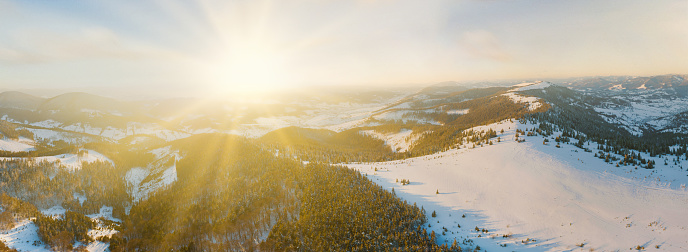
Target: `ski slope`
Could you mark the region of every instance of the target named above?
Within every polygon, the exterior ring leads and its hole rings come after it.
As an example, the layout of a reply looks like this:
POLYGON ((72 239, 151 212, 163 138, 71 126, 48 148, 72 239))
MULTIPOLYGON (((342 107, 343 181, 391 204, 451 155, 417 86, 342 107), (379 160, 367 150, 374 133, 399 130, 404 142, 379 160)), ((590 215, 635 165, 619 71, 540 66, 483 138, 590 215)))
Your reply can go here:
POLYGON ((665 165, 661 158, 656 156, 657 168, 652 170, 627 166, 615 167, 574 146, 565 144, 557 149, 555 141, 543 146, 543 136, 525 137, 526 142, 520 143, 514 141, 515 130, 534 127, 509 121, 477 128, 477 130, 492 129, 505 131, 499 134, 502 142, 475 148, 468 146, 432 155, 402 160, 379 163, 349 164, 348 166, 365 174, 372 180, 406 200, 425 208, 429 221, 424 227, 437 232, 438 242, 451 244, 455 238, 461 244, 476 245, 488 251, 570 251, 574 250, 623 251, 639 246, 664 251, 688 251, 688 193, 685 188, 688 178, 686 168, 672 163, 665 165), (398 183, 402 179, 411 180, 409 186, 398 183), (430 217, 434 210, 438 217, 430 217))

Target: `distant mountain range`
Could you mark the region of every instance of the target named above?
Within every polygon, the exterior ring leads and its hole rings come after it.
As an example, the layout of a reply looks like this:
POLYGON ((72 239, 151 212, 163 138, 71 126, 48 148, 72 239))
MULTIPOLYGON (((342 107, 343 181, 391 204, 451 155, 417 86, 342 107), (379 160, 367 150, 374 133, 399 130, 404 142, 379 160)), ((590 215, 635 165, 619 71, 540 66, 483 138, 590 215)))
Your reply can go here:
POLYGON ((640 90, 678 88, 680 90, 684 90, 688 91, 688 75, 662 75, 646 77, 625 76, 607 77, 595 77, 581 78, 565 81, 561 84, 576 89, 586 88, 595 89, 618 90, 630 90, 635 89, 640 90))

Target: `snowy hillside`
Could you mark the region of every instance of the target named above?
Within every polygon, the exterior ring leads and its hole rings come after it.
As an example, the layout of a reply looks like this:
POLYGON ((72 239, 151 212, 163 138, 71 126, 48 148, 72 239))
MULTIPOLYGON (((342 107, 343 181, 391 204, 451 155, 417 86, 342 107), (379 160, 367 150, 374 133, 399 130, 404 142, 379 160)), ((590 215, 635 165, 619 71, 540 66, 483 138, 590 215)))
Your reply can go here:
MULTIPOLYGON (((20 251, 43 252, 54 251, 49 249, 49 246, 43 243, 38 234, 38 227, 31 219, 21 219, 12 229, 4 231, 0 231, 0 240, 10 247, 20 251)), ((89 252, 102 252, 109 251, 108 244, 96 239, 103 237, 109 237, 118 232, 111 227, 104 224, 102 220, 121 222, 120 220, 112 217, 112 207, 103 206, 99 213, 86 216, 97 223, 96 228, 88 231, 88 235, 96 240, 87 244, 83 244, 89 252)), ((52 208, 43 210, 42 213, 53 218, 62 218, 66 210, 58 206, 52 208)), ((79 247, 82 243, 76 242, 73 247, 79 247)))
POLYGON ((634 249, 639 246, 667 251, 688 250, 688 220, 683 209, 688 209, 688 192, 685 187, 688 182, 688 167, 685 163, 664 165, 661 157, 655 157, 658 166, 652 170, 627 166, 616 167, 575 146, 564 144, 557 148, 553 139, 545 146, 541 136, 523 137, 527 141, 520 143, 514 141, 515 129, 532 129, 533 125, 504 122, 477 128, 477 130, 493 129, 500 132, 501 142, 474 148, 470 146, 426 156, 403 160, 379 163, 350 164, 349 167, 367 175, 370 179, 407 200, 423 206, 429 216, 435 210, 437 217, 430 217, 427 227, 438 234, 438 242, 451 244, 455 238, 460 243, 475 244, 488 251, 572 251, 580 248, 606 251, 634 249), (407 186, 399 183, 402 179, 411 180, 407 186))
POLYGON ((55 244, 55 236, 38 236, 38 232, 66 230, 72 223, 94 223, 72 235, 99 239, 73 239, 74 246, 82 245, 90 251, 140 251, 235 248, 290 250, 303 246, 315 251, 326 250, 325 244, 338 244, 340 250, 372 251, 390 249, 457 251, 454 241, 465 250, 494 251, 615 251, 654 249, 669 251, 688 251, 688 188, 688 96, 679 92, 680 87, 647 84, 633 88, 610 81, 607 88, 570 89, 558 82, 528 81, 474 89, 451 82, 418 90, 309 94, 293 97, 255 101, 212 101, 176 99, 118 103, 113 107, 83 93, 74 97, 87 99, 73 103, 67 98, 26 101, 13 97, 0 118, 0 194, 0 223, 17 224, 0 233, 0 240, 11 248, 40 252, 55 244), (1 217, 24 212, 15 223, 1 217), (348 168, 329 164, 345 164, 348 168))
POLYGON ((21 138, 16 140, 10 139, 4 139, 0 138, 0 150, 2 151, 21 152, 26 152, 31 151, 35 149, 33 145, 34 143, 35 142, 29 139, 21 138))
POLYGON ((384 141, 386 145, 387 145, 391 148, 393 152, 404 152, 408 151, 415 141, 419 139, 422 134, 414 132, 411 130, 406 129, 402 129, 399 133, 383 133, 377 132, 373 130, 369 130, 361 131, 362 134, 368 135, 384 141))
POLYGON ((81 168, 83 163, 90 163, 100 161, 108 162, 114 165, 112 161, 103 155, 95 151, 89 150, 81 150, 84 151, 84 155, 74 154, 63 154, 52 156, 44 156, 31 158, 11 157, 0 157, 0 160, 29 160, 34 163, 48 162, 51 163, 55 162, 58 165, 68 170, 72 171, 77 170, 81 168))
POLYGON ((551 83, 547 82, 536 82, 532 83, 524 83, 515 85, 507 92, 502 95, 509 97, 513 102, 518 103, 524 103, 528 105, 528 109, 532 111, 542 106, 540 99, 536 97, 530 97, 518 94, 517 92, 538 89, 543 89, 548 87, 552 85, 551 83))

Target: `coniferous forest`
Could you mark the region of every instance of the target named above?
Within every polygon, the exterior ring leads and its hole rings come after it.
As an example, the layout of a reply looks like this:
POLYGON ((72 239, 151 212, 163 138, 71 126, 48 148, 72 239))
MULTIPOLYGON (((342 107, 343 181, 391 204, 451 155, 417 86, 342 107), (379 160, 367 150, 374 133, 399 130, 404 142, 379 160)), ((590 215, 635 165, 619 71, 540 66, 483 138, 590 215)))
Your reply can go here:
MULTIPOLYGON (((221 133, 195 134, 178 140, 166 141, 154 136, 143 136, 148 140, 136 143, 136 135, 112 142, 93 138, 84 142, 48 141, 36 138, 31 131, 17 123, 0 121, 0 133, 7 139, 30 139, 36 143, 34 150, 22 152, 0 152, 4 158, 0 160, 0 229, 8 230, 27 218, 37 226, 42 245, 56 251, 79 251, 95 239, 87 233, 104 225, 117 232, 96 239, 107 243, 111 251, 443 251, 460 251, 474 248, 439 243, 434 232, 426 230, 429 215, 423 207, 406 201, 368 179, 367 174, 335 164, 358 162, 392 161, 427 155, 471 145, 490 145, 501 141, 496 130, 474 131, 472 127, 508 120, 535 124, 536 128, 516 131, 516 141, 525 141, 525 136, 543 135, 546 146, 550 136, 557 146, 574 138, 576 147, 592 153, 585 143, 596 143, 598 151, 594 156, 617 165, 637 165, 651 170, 657 164, 645 158, 660 155, 686 155, 685 134, 656 133, 653 138, 635 136, 617 125, 608 122, 590 107, 598 100, 566 88, 552 86, 522 93, 547 101, 535 109, 529 109, 529 104, 512 102, 505 94, 506 88, 470 89, 439 95, 429 102, 401 100, 412 104, 398 120, 368 118, 366 126, 340 131, 294 127, 279 128, 256 139, 221 133), (131 170, 147 167, 153 175, 160 177, 172 167, 176 179, 142 197, 134 196, 135 186, 127 179, 131 170), (396 133, 404 130, 417 132, 417 140, 404 152, 391 149, 387 142, 362 132, 396 133), (76 170, 42 157, 72 155, 79 158, 89 156, 89 150, 104 155, 109 161, 82 162, 76 170), (96 221, 86 215, 98 214, 104 206, 112 207, 112 220, 101 219, 96 221), (65 211, 59 218, 39 211, 55 206, 63 207, 65 211), (460 115, 447 112, 455 111, 469 111, 460 115)), ((399 111, 392 104, 377 114, 399 111)), ((139 183, 156 183, 155 178, 147 177, 139 183)), ((0 243, 0 251, 12 250, 0 243)), ((402 179, 402 186, 409 183, 407 179, 402 179)))

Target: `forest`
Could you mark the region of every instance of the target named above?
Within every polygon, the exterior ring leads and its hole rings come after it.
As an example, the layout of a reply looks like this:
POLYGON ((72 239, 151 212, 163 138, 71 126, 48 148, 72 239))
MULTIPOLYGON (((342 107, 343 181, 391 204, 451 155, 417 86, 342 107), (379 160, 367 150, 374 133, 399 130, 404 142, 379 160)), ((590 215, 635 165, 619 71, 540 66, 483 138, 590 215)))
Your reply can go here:
MULTIPOLYGON (((503 95, 505 88, 474 89, 434 95, 433 102, 415 102, 401 118, 410 120, 369 119, 369 125, 338 132, 328 130, 293 127, 280 128, 256 139, 218 133, 199 134, 169 142, 153 136, 137 135, 114 141, 69 142, 36 140, 36 149, 28 152, 0 152, 0 156, 25 158, 0 160, 0 229, 11 229, 18 220, 29 218, 38 226, 38 234, 45 245, 56 251, 83 250, 72 246, 77 242, 84 244, 94 240, 86 234, 96 223, 85 215, 98 213, 102 206, 113 206, 113 217, 122 221, 110 225, 119 232, 103 240, 109 242, 110 251, 364 251, 461 251, 473 248, 436 244, 435 234, 424 229, 427 214, 422 207, 404 201, 369 180, 366 175, 336 164, 355 162, 389 161, 435 153, 454 148, 491 144, 501 141, 494 130, 476 132, 471 127, 507 120, 537 123, 539 127, 517 132, 520 141, 534 135, 552 136, 557 146, 576 138, 575 145, 590 153, 583 143, 597 142, 599 152, 593 154, 611 164, 640 166, 651 170, 655 166, 639 152, 648 152, 650 156, 665 154, 686 154, 686 138, 675 135, 659 135, 652 139, 636 137, 615 125, 608 123, 586 105, 597 101, 565 88, 549 87, 546 92, 532 90, 524 93, 545 99, 546 104, 530 111, 527 104, 515 103, 503 95), (176 181, 136 201, 129 193, 133 187, 125 178, 128 170, 156 163, 175 167, 176 181), (407 152, 395 152, 382 140, 360 133, 364 130, 393 133, 408 129, 419 132, 420 137, 407 152), (79 169, 71 171, 58 162, 38 161, 37 156, 68 154, 80 156, 87 155, 89 150, 104 154, 110 161, 82 163, 79 169), (61 205, 67 212, 59 218, 43 215, 39 210, 61 205), (179 155, 158 157, 151 150, 167 148, 179 155), (448 110, 467 110, 466 114, 448 114, 448 110), (440 124, 418 123, 418 118, 440 124)), ((0 121, 0 132, 5 139, 35 138, 29 130, 14 123, 0 121)), ((0 243, 0 251, 12 251, 4 244, 0 243)))
MULTIPOLYGON (((106 238, 112 251, 237 251, 250 250, 307 251, 328 249, 355 251, 385 250, 392 251, 461 251, 459 246, 436 245, 434 232, 429 233, 421 227, 426 221, 425 210, 401 200, 392 193, 375 184, 356 171, 322 162, 304 163, 270 149, 263 142, 225 134, 203 134, 167 143, 171 148, 180 152, 183 158, 176 161, 177 182, 158 190, 147 198, 135 202, 127 193, 128 185, 124 179, 127 169, 153 161, 148 151, 130 151, 125 143, 91 143, 84 146, 72 146, 78 153, 85 154, 82 148, 96 150, 108 156, 113 162, 82 163, 81 169, 70 171, 55 162, 38 162, 31 159, 0 160, 0 188, 2 192, 0 220, 3 229, 11 229, 18 220, 29 218, 38 226, 38 234, 45 245, 55 251, 80 251, 85 247, 74 247, 75 242, 86 244, 94 239, 85 233, 95 227, 95 222, 84 215, 97 213, 101 206, 113 206, 113 216, 122 220, 113 227, 120 232, 106 238), (46 209, 56 205, 61 206, 67 211, 58 218, 42 214, 38 209, 46 209), (82 202, 75 195, 80 195, 86 199, 82 202), (334 220, 325 216, 338 216, 334 220)), ((379 141, 374 139, 349 139, 345 136, 341 137, 331 136, 327 139, 334 142, 379 141)), ((145 149, 161 147, 153 143, 145 149)))
POLYGON ((365 251, 379 249, 412 251, 423 250, 450 250, 449 246, 441 247, 431 240, 432 236, 420 228, 426 218, 423 210, 400 200, 391 193, 376 185, 357 172, 342 167, 319 163, 303 164, 290 158, 277 156, 246 139, 227 135, 206 134, 172 142, 172 146, 180 150, 184 156, 177 164, 179 181, 149 198, 134 205, 127 216, 123 217, 122 231, 110 239, 112 251, 130 251, 134 250, 157 251, 209 251, 270 250, 303 251, 322 250, 329 247, 336 250, 365 251), (335 214, 337 219, 323 217, 335 214), (352 218, 360 221, 345 221, 352 218))

